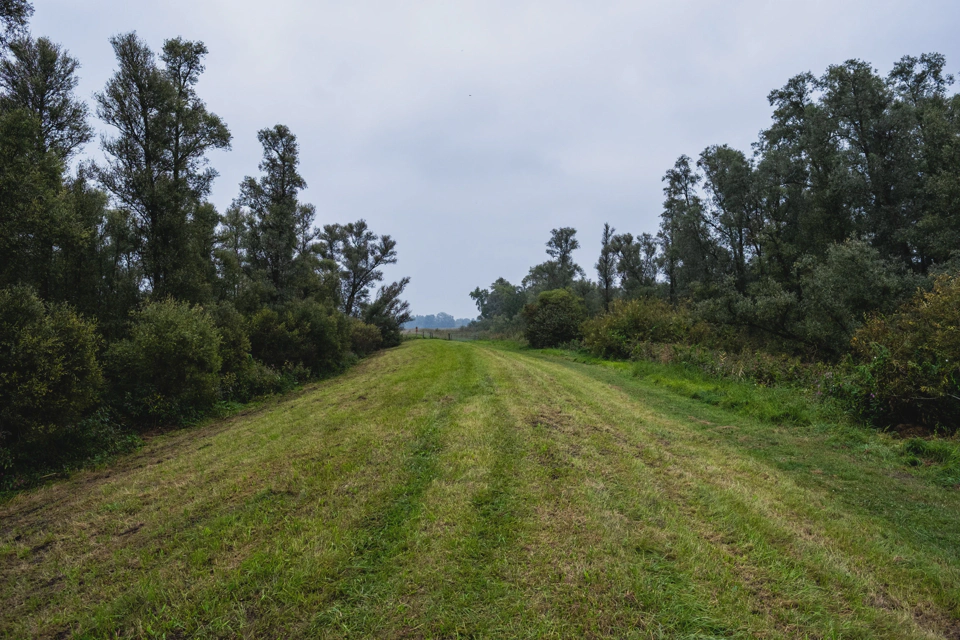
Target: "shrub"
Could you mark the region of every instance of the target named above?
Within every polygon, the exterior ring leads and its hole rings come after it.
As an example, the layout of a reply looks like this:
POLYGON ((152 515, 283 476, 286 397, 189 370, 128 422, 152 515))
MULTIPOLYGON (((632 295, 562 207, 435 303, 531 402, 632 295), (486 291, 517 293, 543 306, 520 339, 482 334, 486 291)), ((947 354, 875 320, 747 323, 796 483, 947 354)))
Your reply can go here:
POLYGON ((862 325, 865 315, 871 312, 890 312, 910 296, 911 292, 924 283, 923 279, 906 272, 892 261, 884 260, 876 249, 861 241, 848 241, 830 246, 822 258, 807 256, 799 262, 798 269, 806 272, 801 279, 803 302, 799 305, 800 319, 796 332, 808 342, 831 354, 842 354, 848 350, 853 333, 862 325))
POLYGON ((222 360, 219 352, 221 338, 210 315, 200 307, 168 299, 160 302, 151 303, 132 315, 132 325, 129 338, 112 344, 105 357, 111 386, 111 405, 124 417, 146 425, 164 423, 182 424, 198 418, 217 401, 222 360))
POLYGON ((363 357, 377 350, 382 345, 382 339, 381 330, 376 326, 364 322, 355 318, 350 318, 350 340, 352 352, 358 356, 363 357))
POLYGON ((262 363, 258 363, 251 354, 251 345, 247 330, 246 320, 229 301, 220 303, 206 307, 221 338, 219 353, 222 361, 220 376, 220 395, 223 400, 236 400, 244 403, 256 396, 277 391, 279 386, 270 382, 271 376, 278 378, 278 374, 262 363))
POLYGON ((960 275, 948 276, 937 277, 930 292, 920 292, 891 316, 874 316, 852 338, 853 355, 839 391, 853 402, 861 413, 881 426, 895 425, 901 423, 954 430, 960 425, 960 275))
POLYGON ((11 448, 32 440, 39 440, 58 435, 75 424, 98 402, 102 386, 102 372, 96 356, 100 343, 94 323, 83 318, 66 305, 46 305, 28 288, 16 287, 0 290, 0 446, 11 448))
POLYGON ((305 375, 324 375, 342 369, 350 344, 350 330, 347 318, 330 304, 323 304, 309 299, 290 302, 279 310, 261 309, 250 319, 249 330, 252 352, 255 358, 280 371, 302 370, 305 375))
POLYGON ((695 321, 686 308, 677 308, 662 300, 654 298, 643 298, 628 301, 616 300, 608 313, 588 320, 583 326, 585 346, 597 357, 630 358, 640 343, 697 343, 705 339, 709 332, 705 324, 695 321))
POLYGON ((553 347, 581 338, 581 325, 585 318, 585 311, 581 302, 573 293, 564 289, 557 289, 543 292, 538 297, 536 303, 525 306, 522 312, 525 323, 524 335, 533 348, 553 347))

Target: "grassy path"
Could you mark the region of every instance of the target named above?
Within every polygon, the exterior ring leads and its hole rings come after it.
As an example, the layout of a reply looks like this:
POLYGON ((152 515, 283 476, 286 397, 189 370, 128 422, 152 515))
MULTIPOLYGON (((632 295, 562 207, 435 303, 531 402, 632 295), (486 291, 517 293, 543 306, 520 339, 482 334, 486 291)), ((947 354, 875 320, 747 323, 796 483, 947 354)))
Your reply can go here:
POLYGON ((549 355, 454 342, 420 341, 380 354, 340 377, 308 388, 298 395, 215 425, 163 436, 115 466, 16 496, 0 507, 0 637, 311 637, 960 638, 960 494, 903 473, 897 462, 872 453, 869 436, 851 444, 823 426, 787 426, 758 422, 688 398, 614 368, 585 365, 549 355))

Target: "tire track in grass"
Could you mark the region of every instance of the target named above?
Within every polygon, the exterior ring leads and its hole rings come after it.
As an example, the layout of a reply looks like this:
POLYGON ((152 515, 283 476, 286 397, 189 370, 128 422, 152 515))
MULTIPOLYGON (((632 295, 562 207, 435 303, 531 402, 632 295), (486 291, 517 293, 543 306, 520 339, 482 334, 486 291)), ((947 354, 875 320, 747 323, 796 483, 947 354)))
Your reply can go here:
POLYGON ((519 537, 529 510, 521 494, 520 465, 528 450, 522 428, 508 411, 505 399, 512 395, 516 382, 491 366, 487 353, 478 352, 478 359, 482 360, 489 395, 484 398, 485 410, 482 415, 492 429, 489 440, 493 460, 484 477, 484 486, 470 495, 468 517, 470 523, 456 547, 455 566, 450 569, 458 578, 455 602, 472 610, 469 621, 457 620, 435 627, 440 636, 453 635, 480 636, 497 633, 521 617, 524 607, 524 596, 512 578, 514 558, 519 537))
MULTIPOLYGON (((772 513, 753 498, 770 493, 771 489, 783 496, 804 492, 774 471, 763 474, 765 482, 754 467, 762 466, 731 451, 723 451, 728 459, 716 459, 716 452, 701 449, 703 437, 692 433, 687 425, 655 415, 641 407, 644 420, 631 420, 629 404, 608 385, 585 384, 583 378, 569 379, 557 370, 559 365, 540 362, 545 375, 555 372, 555 385, 575 398, 572 404, 590 420, 590 416, 623 427, 620 434, 630 436, 629 446, 640 445, 640 463, 660 470, 651 480, 675 503, 674 526, 685 524, 697 536, 681 535, 689 551, 719 563, 726 571, 715 572, 711 580, 724 579, 728 585, 738 585, 750 602, 745 619, 765 619, 770 627, 767 632, 790 637, 818 631, 827 638, 838 633, 875 637, 927 636, 927 632, 917 627, 909 614, 873 608, 863 583, 850 580, 844 562, 836 566, 836 549, 818 549, 818 543, 831 542, 815 519, 799 511, 772 513), (797 522, 821 531, 821 540, 812 543, 796 533, 797 522), (660 430, 659 443, 652 448, 649 441, 660 430)), ((629 508, 629 500, 622 502, 619 508, 629 508)), ((696 575, 694 566, 687 570, 696 575)))
MULTIPOLYGON (((383 611, 382 603, 388 599, 391 577, 400 569, 396 560, 406 549, 416 530, 423 508, 424 495, 439 475, 438 459, 444 448, 444 436, 453 426, 456 405, 477 392, 464 382, 473 368, 469 360, 473 354, 465 350, 457 354, 457 366, 450 368, 451 379, 439 377, 423 401, 434 403, 429 416, 420 419, 406 453, 400 482, 381 498, 380 505, 358 523, 351 555, 336 573, 332 591, 324 603, 324 609, 315 616, 311 626, 314 633, 324 633, 378 635, 389 622, 389 612, 383 611), (456 396, 447 392, 466 387, 467 391, 456 396)), ((432 345, 435 351, 442 351, 441 345, 432 345)))
MULTIPOLYGON (((869 633, 871 637, 960 637, 960 621, 956 618, 958 569, 939 553, 938 542, 925 547, 917 546, 909 536, 898 535, 887 517, 849 508, 847 496, 818 483, 804 483, 802 478, 758 457, 755 452, 732 444, 717 433, 682 421, 683 407, 663 404, 662 391, 652 391, 661 422, 678 435, 691 454, 680 457, 677 472, 690 478, 696 489, 685 501, 698 509, 699 519, 713 526, 712 540, 738 568, 745 555, 761 560, 762 568, 745 568, 752 587, 768 600, 770 595, 763 584, 764 566, 768 576, 783 577, 767 581, 814 600, 829 601, 833 619, 821 616, 818 623, 828 626, 824 633, 869 633), (700 460, 702 468, 694 466, 692 459, 700 460)), ((599 368, 552 361, 553 365, 569 368, 610 385, 610 373, 599 368)), ((790 624, 805 599, 787 598, 777 614, 790 624)), ((635 382, 627 384, 633 402, 641 402, 648 391, 635 382)), ((729 413, 710 408, 710 419, 733 420, 729 413)), ((812 454, 829 458, 840 455, 827 448, 813 450, 812 454)), ((791 434, 780 431, 779 439, 789 439, 791 434)), ((858 464, 848 457, 848 464, 858 464)))
POLYGON ((715 616, 703 600, 692 574, 679 564, 673 539, 661 529, 640 526, 640 533, 624 540, 622 528, 612 540, 603 504, 597 505, 596 493, 607 493, 603 485, 614 477, 610 456, 620 444, 609 430, 599 429, 595 420, 584 420, 572 402, 576 400, 552 373, 533 366, 529 359, 516 354, 498 354, 504 367, 512 368, 514 378, 522 381, 512 399, 512 411, 530 427, 532 455, 528 457, 540 485, 540 500, 527 544, 527 556, 521 560, 529 566, 525 586, 545 635, 597 637, 730 637, 736 628, 715 616), (645 587, 637 595, 628 589, 629 575, 641 576, 645 587))

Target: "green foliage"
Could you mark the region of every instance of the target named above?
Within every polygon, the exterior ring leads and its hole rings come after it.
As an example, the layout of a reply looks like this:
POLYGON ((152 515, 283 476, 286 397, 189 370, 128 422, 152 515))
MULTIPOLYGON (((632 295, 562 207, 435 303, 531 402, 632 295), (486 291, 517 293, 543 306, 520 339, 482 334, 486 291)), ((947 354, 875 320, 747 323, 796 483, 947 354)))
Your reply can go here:
POLYGON ((528 274, 523 281, 524 286, 534 294, 538 294, 544 291, 571 287, 577 277, 583 278, 585 274, 584 270, 573 261, 572 253, 581 246, 576 238, 576 230, 570 226, 551 230, 551 237, 546 244, 547 248, 546 252, 552 259, 531 268, 528 274))
POLYGON ((541 292, 534 304, 527 305, 522 312, 525 324, 524 335, 532 347, 539 348, 557 346, 581 338, 581 325, 586 317, 582 302, 572 293, 564 288, 541 292))
POLYGON ((846 375, 840 384, 839 392, 850 400, 863 415, 881 425, 912 424, 955 431, 960 423, 960 275, 943 275, 936 279, 932 291, 919 293, 892 315, 872 317, 854 336, 852 342, 854 353, 846 375))
POLYGON ((11 43, 9 56, 0 60, 0 87, 3 91, 0 101, 0 108, 6 110, 21 109, 31 114, 39 125, 35 145, 44 152, 53 152, 62 159, 70 157, 92 138, 92 130, 87 121, 88 107, 73 94, 79 80, 76 72, 80 64, 58 45, 43 37, 34 40, 28 36, 11 43))
POLYGON ((621 300, 614 301, 609 312, 589 320, 583 325, 584 344, 595 356, 615 358, 628 358, 633 354, 638 344, 646 342, 660 343, 699 342, 708 336, 710 330, 701 322, 697 322, 686 308, 674 306, 665 301, 654 298, 641 298, 627 301, 621 300))
POLYGON ((800 389, 783 386, 762 389, 750 381, 718 378, 711 374, 680 362, 672 363, 665 367, 663 363, 640 361, 632 364, 632 372, 634 376, 671 390, 673 392, 705 404, 724 408, 746 417, 750 417, 766 423, 808 425, 821 413, 821 407, 809 398, 809 394, 800 389))
POLYGON ((388 235, 379 236, 370 231, 365 220, 361 219, 345 225, 337 224, 325 225, 321 234, 321 252, 324 258, 335 264, 340 276, 340 298, 342 311, 349 316, 356 316, 369 301, 371 287, 383 278, 381 267, 397 263, 396 241, 388 235))
POLYGON ((32 286, 43 296, 50 290, 53 278, 53 267, 57 247, 78 242, 81 233, 69 207, 64 206, 62 187, 62 164, 56 154, 41 151, 35 142, 40 133, 40 123, 26 111, 18 109, 11 111, 0 111, 0 230, 0 287, 23 283, 32 286))
POLYGON ((469 294, 476 303, 481 319, 487 319, 500 318, 510 320, 517 316, 522 310, 526 300, 526 296, 522 288, 512 284, 503 278, 499 278, 487 289, 477 288, 469 294))
POLYGON ((106 367, 110 384, 110 403, 120 415, 140 426, 177 425, 196 420, 219 399, 219 375, 222 364, 220 353, 221 337, 210 315, 200 307, 170 299, 147 304, 131 318, 130 337, 110 345, 105 355, 106 367))
POLYGON ((300 378, 322 375, 328 375, 341 369, 350 346, 350 327, 346 317, 329 302, 323 303, 308 299, 291 301, 277 310, 263 308, 251 317, 249 323, 249 334, 253 356, 276 370, 293 373, 300 378))
POLYGON ((849 241, 831 245, 822 260, 818 261, 809 256, 799 262, 800 269, 808 272, 800 278, 804 301, 801 305, 798 332, 808 342, 829 353, 838 354, 846 351, 855 332, 869 313, 891 311, 925 281, 920 277, 904 272, 903 267, 882 258, 876 249, 861 241, 849 241))
POLYGON ((102 385, 102 373, 97 357, 100 341, 94 324, 78 315, 67 305, 45 304, 29 289, 21 287, 0 290, 0 446, 19 447, 30 441, 49 440, 69 429, 98 403, 102 385))
POLYGON ((379 328, 355 318, 350 318, 350 339, 351 351, 358 356, 363 357, 375 351, 381 346, 383 339, 379 328))
POLYGON ((165 41, 158 65, 157 55, 134 32, 110 38, 119 68, 96 97, 98 117, 117 131, 116 137, 103 139, 102 147, 107 161, 94 169, 100 184, 120 205, 133 213, 137 257, 143 266, 152 294, 157 298, 169 296, 194 301, 203 301, 208 290, 212 247, 202 237, 210 235, 217 218, 203 200, 209 195, 216 172, 208 166, 207 154, 210 150, 230 148, 230 133, 220 118, 209 111, 195 90, 207 51, 203 43, 173 39, 165 41))
POLYGON ((361 316, 364 322, 377 327, 382 335, 382 347, 389 347, 398 346, 402 341, 402 326, 411 319, 409 304, 405 301, 401 300, 400 296, 409 282, 409 278, 402 278, 401 280, 380 288, 376 297, 370 304, 364 306, 361 316))

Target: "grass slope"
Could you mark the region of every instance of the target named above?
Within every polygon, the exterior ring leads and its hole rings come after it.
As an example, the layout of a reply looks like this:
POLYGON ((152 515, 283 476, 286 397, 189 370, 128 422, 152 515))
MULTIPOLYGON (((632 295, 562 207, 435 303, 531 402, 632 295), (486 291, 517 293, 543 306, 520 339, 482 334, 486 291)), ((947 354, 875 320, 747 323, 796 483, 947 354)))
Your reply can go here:
POLYGON ((752 415, 743 402, 728 408, 688 389, 694 383, 663 370, 600 367, 549 354, 446 341, 416 341, 367 360, 342 377, 309 387, 297 396, 211 426, 162 436, 106 471, 79 473, 69 480, 17 495, 0 508, 0 637, 303 637, 936 638, 960 635, 960 492, 906 471, 901 459, 886 454, 882 438, 808 420, 778 424, 776 411, 752 415))

